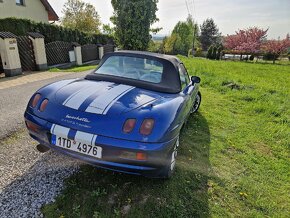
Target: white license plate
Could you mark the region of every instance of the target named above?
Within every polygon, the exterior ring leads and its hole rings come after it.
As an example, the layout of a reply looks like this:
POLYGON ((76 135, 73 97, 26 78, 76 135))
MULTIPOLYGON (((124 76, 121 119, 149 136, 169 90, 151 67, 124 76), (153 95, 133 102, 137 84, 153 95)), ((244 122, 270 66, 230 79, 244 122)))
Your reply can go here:
POLYGON ((52 144, 65 149, 70 150, 87 155, 97 158, 102 158, 102 147, 97 146, 88 144, 73 140, 58 136, 54 135, 52 135, 51 144, 52 142, 52 144))

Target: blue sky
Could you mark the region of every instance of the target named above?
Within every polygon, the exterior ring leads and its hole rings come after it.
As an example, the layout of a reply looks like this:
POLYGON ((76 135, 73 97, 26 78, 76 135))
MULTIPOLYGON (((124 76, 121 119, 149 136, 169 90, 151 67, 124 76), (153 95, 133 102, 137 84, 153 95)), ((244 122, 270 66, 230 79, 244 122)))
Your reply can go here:
MULTIPOLYGON (((268 35, 268 39, 281 37, 284 38, 288 32, 290 34, 290 0, 194 0, 195 7, 191 7, 194 17, 200 25, 206 18, 210 17, 214 19, 223 35, 229 34, 233 34, 236 30, 246 28, 252 26, 256 26, 264 28, 269 28, 268 35)), ((159 0, 157 16, 159 17, 160 21, 153 26, 157 27, 161 27, 164 29, 158 34, 169 35, 175 24, 180 20, 185 20, 188 14, 185 0, 159 0)), ((84 0, 95 6, 100 16, 103 23, 110 23, 109 19, 112 15, 113 11, 110 0, 84 0)), ((62 7, 66 0, 48 0, 61 18, 62 15, 62 7)), ((186 1, 191 2, 192 0, 188 0, 186 1)))

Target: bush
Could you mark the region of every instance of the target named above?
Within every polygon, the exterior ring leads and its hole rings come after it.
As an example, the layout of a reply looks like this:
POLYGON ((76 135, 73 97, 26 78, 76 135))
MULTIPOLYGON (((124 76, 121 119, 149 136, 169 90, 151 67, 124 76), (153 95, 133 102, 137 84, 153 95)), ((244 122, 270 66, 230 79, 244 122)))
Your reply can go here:
POLYGON ((275 55, 271 53, 265 53, 263 56, 263 60, 271 60, 269 61, 277 60, 278 57, 275 55))
POLYGON ((209 59, 213 60, 217 59, 218 60, 220 59, 220 55, 222 50, 222 47, 217 48, 216 46, 212 45, 211 45, 208 50, 206 58, 207 57, 209 59))
POLYGON ((194 56, 197 57, 204 57, 202 50, 202 48, 197 48, 195 53, 194 56))
POLYGON ((216 59, 216 60, 220 60, 222 55, 223 55, 223 46, 221 45, 217 48, 216 59))
POLYGON ((49 24, 41 23, 37 23, 26 19, 8 18, 0 19, 0 31, 7 31, 19 36, 28 34, 26 32, 38 32, 42 34, 45 38, 46 43, 57 41, 76 42, 80 44, 86 44, 90 43, 97 44, 110 44, 114 43, 113 38, 110 36, 102 34, 90 34, 82 32, 77 30, 66 28, 60 26, 49 24))
POLYGON ((212 59, 213 55, 213 47, 215 46, 211 45, 208 50, 206 58, 211 59, 212 59))

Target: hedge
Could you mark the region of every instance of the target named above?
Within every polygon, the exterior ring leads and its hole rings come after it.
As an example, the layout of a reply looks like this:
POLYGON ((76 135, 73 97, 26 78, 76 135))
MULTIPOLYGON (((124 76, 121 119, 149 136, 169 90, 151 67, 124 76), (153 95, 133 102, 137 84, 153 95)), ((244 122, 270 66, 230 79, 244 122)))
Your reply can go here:
POLYGON ((22 36, 27 34, 27 32, 38 32, 44 35, 46 43, 57 41, 76 42, 82 45, 90 43, 95 44, 110 44, 114 43, 113 38, 110 36, 102 34, 90 34, 82 32, 77 30, 66 28, 53 24, 37 23, 27 19, 9 18, 0 19, 0 31, 6 31, 16 34, 14 35, 22 36))

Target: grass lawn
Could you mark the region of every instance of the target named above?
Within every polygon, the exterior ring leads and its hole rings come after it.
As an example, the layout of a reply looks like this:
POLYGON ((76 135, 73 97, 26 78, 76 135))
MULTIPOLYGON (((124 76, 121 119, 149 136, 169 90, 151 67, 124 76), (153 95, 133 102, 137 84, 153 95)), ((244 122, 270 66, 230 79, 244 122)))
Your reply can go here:
POLYGON ((83 65, 81 66, 77 66, 70 68, 66 69, 52 68, 48 70, 51 72, 79 72, 91 70, 96 69, 97 65, 83 65))
POLYGON ((55 202, 44 207, 43 211, 46 217, 178 217, 289 217, 290 211, 290 168, 289 153, 290 131, 290 67, 283 65, 261 64, 235 62, 213 61, 181 57, 188 69, 190 74, 200 76, 202 80, 201 89, 203 99, 199 113, 190 118, 187 126, 182 132, 176 172, 171 180, 157 180, 100 170, 90 166, 83 166, 78 173, 67 179, 65 189, 55 202))

